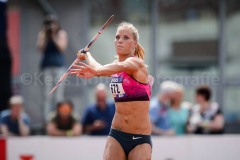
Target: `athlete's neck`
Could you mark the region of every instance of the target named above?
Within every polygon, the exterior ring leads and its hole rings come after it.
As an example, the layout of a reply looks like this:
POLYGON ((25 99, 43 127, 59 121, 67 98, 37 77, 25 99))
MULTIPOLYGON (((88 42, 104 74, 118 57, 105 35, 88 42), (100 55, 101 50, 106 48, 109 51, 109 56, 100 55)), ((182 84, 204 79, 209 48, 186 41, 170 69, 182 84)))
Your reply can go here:
POLYGON ((133 54, 129 54, 127 55, 123 55, 119 56, 118 60, 119 58, 119 62, 122 62, 126 60, 127 58, 135 56, 133 54))

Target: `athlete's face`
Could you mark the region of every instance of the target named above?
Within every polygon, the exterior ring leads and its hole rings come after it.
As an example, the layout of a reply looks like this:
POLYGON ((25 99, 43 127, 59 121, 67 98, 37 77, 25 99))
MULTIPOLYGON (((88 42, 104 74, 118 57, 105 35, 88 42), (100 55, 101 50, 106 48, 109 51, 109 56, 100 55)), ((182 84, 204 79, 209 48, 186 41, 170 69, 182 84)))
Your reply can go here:
POLYGON ((134 36, 131 30, 126 27, 121 27, 117 30, 115 38, 115 45, 116 51, 119 56, 124 55, 133 54, 135 50, 137 43, 137 42, 134 38, 134 36))

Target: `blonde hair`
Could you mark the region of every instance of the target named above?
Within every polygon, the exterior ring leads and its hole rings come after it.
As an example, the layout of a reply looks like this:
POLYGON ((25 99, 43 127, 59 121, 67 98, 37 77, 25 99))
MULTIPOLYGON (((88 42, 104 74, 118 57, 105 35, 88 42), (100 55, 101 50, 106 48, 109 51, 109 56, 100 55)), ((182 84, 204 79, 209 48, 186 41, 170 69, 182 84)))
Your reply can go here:
POLYGON ((134 38, 137 42, 137 45, 135 49, 134 56, 137 56, 139 58, 144 59, 144 50, 142 46, 140 45, 139 40, 139 35, 138 31, 133 25, 133 24, 127 22, 123 22, 119 24, 117 29, 124 27, 125 27, 131 30, 134 38))

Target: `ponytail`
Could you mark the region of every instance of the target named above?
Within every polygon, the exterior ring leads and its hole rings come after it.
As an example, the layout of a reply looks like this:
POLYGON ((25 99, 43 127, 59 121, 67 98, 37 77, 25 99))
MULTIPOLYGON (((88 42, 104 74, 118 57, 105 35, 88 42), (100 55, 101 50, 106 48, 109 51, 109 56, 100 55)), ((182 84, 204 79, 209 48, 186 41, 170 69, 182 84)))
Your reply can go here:
POLYGON ((144 59, 144 50, 142 46, 138 43, 137 44, 137 45, 135 49, 134 56, 137 56, 139 58, 144 59))

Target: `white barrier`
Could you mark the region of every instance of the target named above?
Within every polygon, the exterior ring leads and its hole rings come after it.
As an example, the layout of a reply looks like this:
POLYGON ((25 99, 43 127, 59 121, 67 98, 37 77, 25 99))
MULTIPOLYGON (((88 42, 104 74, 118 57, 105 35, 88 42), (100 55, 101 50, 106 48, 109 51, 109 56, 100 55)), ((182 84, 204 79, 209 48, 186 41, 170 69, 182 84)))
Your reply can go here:
MULTIPOLYGON (((43 137, 35 136, 34 137, 14 138, 9 138, 7 141, 7 156, 8 160, 21 160, 20 155, 33 155, 33 160, 101 160, 102 158, 106 140, 106 137, 96 137, 84 136, 76 138, 43 137)), ((153 145, 153 149, 152 160, 240 160, 240 136, 236 135, 224 135, 222 136, 197 136, 175 137, 152 137, 153 145)), ((117 157, 113 159, 117 160, 117 157)))

